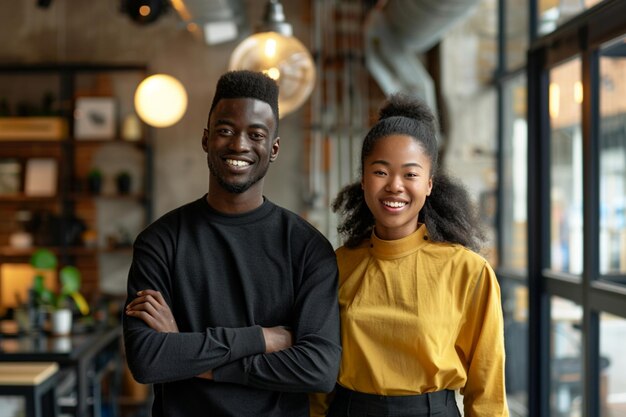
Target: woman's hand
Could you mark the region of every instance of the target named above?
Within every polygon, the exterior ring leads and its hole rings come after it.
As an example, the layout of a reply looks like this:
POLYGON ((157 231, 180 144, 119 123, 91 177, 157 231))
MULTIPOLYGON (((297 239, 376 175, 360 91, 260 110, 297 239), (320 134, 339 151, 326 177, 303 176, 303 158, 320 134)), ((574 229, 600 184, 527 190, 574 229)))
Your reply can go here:
POLYGON ((178 333, 179 331, 171 311, 160 292, 148 289, 137 292, 137 298, 130 302, 126 308, 126 315, 138 318, 142 320, 151 328, 159 332, 178 333))

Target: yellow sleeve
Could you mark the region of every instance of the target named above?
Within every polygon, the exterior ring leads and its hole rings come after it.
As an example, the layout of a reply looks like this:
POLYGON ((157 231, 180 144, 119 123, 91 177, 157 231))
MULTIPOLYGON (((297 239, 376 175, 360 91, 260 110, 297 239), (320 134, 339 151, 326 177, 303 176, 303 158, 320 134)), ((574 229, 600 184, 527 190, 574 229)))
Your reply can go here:
POLYGON ((474 289, 470 291, 466 306, 466 317, 457 342, 463 353, 467 371, 467 382, 461 392, 464 396, 464 416, 469 417, 487 416, 498 417, 508 417, 509 413, 506 398, 504 378, 504 364, 505 360, 503 318, 501 304, 500 289, 495 274, 490 266, 485 262, 481 276, 477 281, 474 289))
POLYGON ((310 393, 309 395, 310 413, 310 417, 321 417, 326 416, 330 403, 331 398, 333 393, 310 393))

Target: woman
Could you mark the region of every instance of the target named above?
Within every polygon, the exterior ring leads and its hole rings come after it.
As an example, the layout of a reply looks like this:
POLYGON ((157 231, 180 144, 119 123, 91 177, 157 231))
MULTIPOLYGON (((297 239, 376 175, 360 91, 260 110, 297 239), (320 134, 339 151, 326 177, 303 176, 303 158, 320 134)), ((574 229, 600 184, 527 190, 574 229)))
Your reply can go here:
MULTIPOLYGON (((331 399, 327 416, 459 416, 453 392, 459 388, 464 397, 464 416, 508 416, 504 383, 504 359, 503 326, 499 288, 494 272, 487 262, 475 252, 483 237, 466 191, 439 171, 437 165, 437 124, 432 112, 421 102, 398 94, 390 98, 380 111, 380 118, 364 139, 361 157, 361 181, 343 188, 332 207, 344 216, 338 231, 345 237, 345 244, 336 251, 340 273, 339 294, 342 336, 342 361, 336 391, 325 399, 331 399)), ((312 400, 312 415, 324 415, 324 401, 319 396, 312 400)))

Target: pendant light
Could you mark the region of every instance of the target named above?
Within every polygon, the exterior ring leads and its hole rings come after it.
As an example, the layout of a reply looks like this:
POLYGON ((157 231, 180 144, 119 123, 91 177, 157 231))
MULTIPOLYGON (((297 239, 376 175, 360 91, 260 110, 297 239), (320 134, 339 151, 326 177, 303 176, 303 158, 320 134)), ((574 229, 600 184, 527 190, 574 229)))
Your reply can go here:
POLYGON ((279 86, 279 110, 281 118, 297 109, 308 99, 315 85, 315 66, 311 55, 305 46, 293 36, 292 25, 286 22, 282 4, 277 0, 269 0, 266 6, 264 17, 255 34, 247 38, 236 47, 231 56, 229 66, 229 70, 249 70, 263 72, 276 81, 279 86))
POLYGON ((136 90, 134 98, 135 109, 140 118, 146 123, 155 127, 167 127, 176 123, 181 119, 185 112, 187 107, 187 93, 182 83, 172 76, 165 74, 157 74, 148 77, 141 82, 136 90))

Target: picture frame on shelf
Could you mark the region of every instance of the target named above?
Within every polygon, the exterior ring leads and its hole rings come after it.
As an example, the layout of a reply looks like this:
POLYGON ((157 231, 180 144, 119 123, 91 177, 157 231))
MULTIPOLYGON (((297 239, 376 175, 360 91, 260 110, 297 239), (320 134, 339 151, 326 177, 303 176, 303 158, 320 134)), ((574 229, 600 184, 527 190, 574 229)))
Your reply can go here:
POLYGON ((115 137, 116 131, 116 100, 112 97, 78 97, 75 104, 74 119, 74 137, 78 140, 111 140, 115 137))
POLYGON ((0 195, 4 196, 9 195, 16 195, 21 191, 22 181, 22 165, 20 160, 16 158, 0 158, 0 195))
POLYGON ((26 196, 39 197, 51 197, 56 195, 58 178, 58 163, 56 159, 52 158, 31 158, 26 161, 25 172, 24 193, 26 196))

